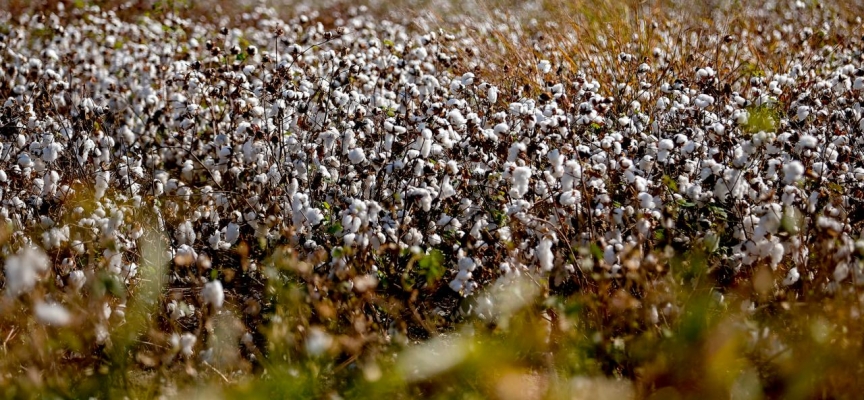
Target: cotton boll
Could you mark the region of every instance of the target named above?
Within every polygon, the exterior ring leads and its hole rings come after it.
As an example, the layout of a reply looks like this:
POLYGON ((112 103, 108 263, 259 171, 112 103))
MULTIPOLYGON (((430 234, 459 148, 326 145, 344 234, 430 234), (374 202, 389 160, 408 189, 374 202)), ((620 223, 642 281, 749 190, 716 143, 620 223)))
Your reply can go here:
POLYGON ((538 69, 541 73, 546 74, 550 72, 552 68, 552 66, 548 59, 547 61, 546 59, 540 61, 538 65, 538 69))
POLYGON ((816 147, 818 143, 818 139, 814 136, 805 134, 806 135, 801 135, 798 144, 801 148, 809 148, 811 149, 816 147))
POLYGON ((6 287, 5 294, 9 297, 15 297, 31 290, 35 287, 40 274, 47 271, 50 265, 50 261, 46 254, 40 249, 33 247, 29 247, 16 254, 7 258, 5 264, 5 269, 6 287))
POLYGON ((220 280, 215 280, 205 284, 202 290, 202 296, 205 305, 207 304, 212 305, 214 309, 218 309, 222 308, 224 302, 225 296, 222 284, 220 280))
POLYGON ((178 244, 193 245, 196 240, 197 235, 191 221, 187 220, 180 223, 174 233, 174 236, 178 244))
POLYGON ((498 88, 494 86, 490 86, 487 92, 487 98, 491 104, 495 104, 497 102, 498 96, 498 88))
POLYGON ((63 148, 62 144, 54 142, 49 144, 49 145, 42 149, 42 160, 47 163, 51 163, 55 161, 59 156, 63 148))
POLYGON ((311 226, 315 226, 319 225, 324 218, 323 213, 319 209, 315 208, 307 208, 304 212, 304 216, 311 226))
POLYGON ((179 343, 180 351, 181 355, 187 358, 191 357, 194 353, 194 347, 197 341, 197 337, 193 334, 188 332, 182 334, 179 339, 179 343))
POLYGON ((75 292, 79 292, 83 287, 87 280, 86 276, 84 272, 80 270, 75 270, 70 273, 68 278, 70 286, 72 287, 75 292))
POLYGON ((446 199, 455 195, 456 195, 456 191, 450 182, 451 180, 450 176, 445 176, 442 182, 439 197, 442 200, 446 199))
POLYGON ((231 245, 235 244, 239 238, 240 234, 240 226, 234 222, 230 222, 225 229, 225 242, 231 245))
POLYGON ((542 271, 551 271, 554 266, 554 256, 551 250, 553 243, 549 238, 544 238, 539 241, 535 251, 537 256, 538 262, 542 271))
POLYGON ((510 194, 513 198, 520 199, 526 194, 529 188, 529 182, 532 172, 530 167, 524 166, 526 167, 516 167, 512 173, 512 177, 510 194))
POLYGON ((59 304, 53 303, 46 303, 39 301, 34 307, 34 315, 39 322, 45 325, 57 327, 65 326, 70 324, 72 320, 72 315, 66 308, 59 304))
POLYGON ((810 113, 810 107, 806 106, 799 106, 797 109, 796 116, 798 120, 798 121, 802 121, 806 120, 810 113))
POLYGON ((362 148, 354 148, 349 152, 348 156, 351 163, 356 165, 357 164, 361 163, 366 160, 366 156, 362 148))
POLYGON ((785 286, 790 286, 795 284, 800 278, 800 274, 797 268, 798 267, 792 267, 788 272, 785 278, 782 283, 785 286))
POLYGON ((105 194, 107 189, 108 189, 111 178, 111 171, 103 171, 101 170, 96 172, 95 181, 95 196, 96 200, 100 200, 105 194))
POLYGON ((696 106, 703 109, 706 108, 710 106, 714 103, 714 99, 712 96, 705 94, 700 94, 694 99, 694 104, 695 102, 696 106))
POLYGON ((794 160, 787 163, 783 166, 784 181, 785 184, 792 184, 796 182, 802 178, 805 171, 803 164, 799 160, 794 160))

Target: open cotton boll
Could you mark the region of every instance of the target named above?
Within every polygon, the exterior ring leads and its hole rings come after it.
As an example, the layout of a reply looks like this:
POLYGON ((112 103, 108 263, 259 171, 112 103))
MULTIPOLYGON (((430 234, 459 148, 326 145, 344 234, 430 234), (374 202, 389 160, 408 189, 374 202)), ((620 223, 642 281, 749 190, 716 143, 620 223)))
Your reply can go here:
POLYGON ((225 296, 222 283, 218 280, 214 280, 205 284, 202 290, 202 296, 205 305, 208 304, 212 305, 216 309, 222 308, 224 302, 225 296))
POLYGON ((352 164, 358 164, 363 162, 366 160, 366 156, 362 148, 353 148, 348 154, 349 160, 350 160, 352 164))
POLYGON ((56 161, 63 149, 63 145, 57 142, 52 142, 47 146, 42 149, 42 160, 47 163, 51 163, 56 161))
POLYGON ((792 184, 796 182, 802 178, 805 171, 803 164, 799 160, 794 160, 783 165, 784 183, 788 184, 792 184))
POLYGON ((487 92, 487 98, 491 104, 495 104, 497 102, 498 96, 498 88, 494 86, 490 86, 487 92))
POLYGON ((69 325, 72 320, 72 315, 66 308, 61 305, 54 303, 46 303, 39 301, 34 307, 34 315, 38 321, 42 324, 50 326, 59 327, 69 325))
POLYGON ((800 137, 798 144, 801 148, 809 148, 811 149, 816 147, 819 141, 816 137, 811 135, 805 134, 800 137))
POLYGON ((319 209, 315 208, 308 208, 302 213, 311 226, 315 226, 319 224, 323 221, 324 217, 322 213, 319 209))
POLYGON ((86 282, 87 278, 84 272, 80 270, 75 270, 70 273, 68 278, 70 286, 77 292, 81 290, 86 282))
POLYGON ((95 199, 100 200, 105 194, 107 189, 108 189, 111 178, 111 171, 103 171, 101 170, 96 172, 95 177, 95 199))
POLYGON ((5 272, 6 283, 5 294, 9 297, 15 297, 33 289, 39 278, 39 274, 46 272, 50 265, 50 261, 46 254, 40 249, 33 247, 29 247, 6 259, 4 272, 5 272))
POLYGON ((715 99, 711 96, 706 94, 699 94, 694 100, 695 105, 700 108, 704 109, 710 106, 714 103, 715 99))
POLYGON ((783 283, 784 286, 790 286, 796 283, 800 278, 800 274, 797 268, 798 267, 792 267, 788 272, 782 283, 783 283))
POLYGON ((531 168, 527 166, 517 167, 512 171, 510 195, 514 198, 518 199, 523 197, 527 192, 529 188, 529 181, 532 174, 531 168))
POLYGON ((197 337, 193 334, 187 332, 182 334, 179 338, 178 342, 180 350, 181 355, 185 357, 191 357, 194 353, 194 347, 197 341, 197 337))
POLYGON ((551 271, 554 266, 554 256, 551 250, 553 243, 552 239, 546 238, 542 238, 539 242, 535 250, 540 268, 544 271, 551 271))
POLYGON ((541 60, 538 64, 538 69, 541 73, 546 74, 550 72, 551 72, 552 66, 549 60, 541 60))

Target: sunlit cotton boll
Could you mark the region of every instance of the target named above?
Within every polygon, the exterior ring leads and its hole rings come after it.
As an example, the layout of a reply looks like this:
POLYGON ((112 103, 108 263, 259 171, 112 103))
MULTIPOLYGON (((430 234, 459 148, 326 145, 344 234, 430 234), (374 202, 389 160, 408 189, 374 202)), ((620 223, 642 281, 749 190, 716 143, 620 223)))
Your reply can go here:
POLYGON ((545 59, 540 61, 538 65, 538 69, 541 73, 546 74, 550 72, 551 72, 552 68, 550 61, 545 59))
POLYGON ((50 303, 38 302, 34 308, 34 315, 39 322, 45 325, 59 327, 68 325, 72 319, 71 313, 64 306, 54 303, 50 303))
POLYGON ((799 161, 795 160, 788 163, 783 166, 784 183, 788 184, 792 184, 796 182, 802 178, 805 171, 803 164, 799 161))
POLYGON ((510 192, 511 197, 519 199, 527 193, 530 179, 532 172, 530 167, 524 166, 526 167, 516 167, 512 173, 512 186, 510 192))
POLYGON ((71 287, 77 292, 81 290, 86 282, 87 278, 84 272, 80 270, 70 272, 68 280, 71 287))
POLYGON ((551 271, 554 266, 554 256, 551 250, 553 243, 551 239, 545 238, 541 239, 537 246, 536 251, 537 256, 540 266, 543 271, 551 271))
POLYGON ((220 280, 215 280, 205 284, 202 290, 202 296, 205 304, 210 304, 216 309, 222 308, 224 302, 225 296, 222 284, 220 280))
POLYGON ((43 251, 36 248, 30 247, 6 259, 5 267, 6 289, 6 296, 14 297, 33 289, 38 279, 38 275, 48 270, 50 261, 43 251))
POLYGON ((710 106, 714 103, 714 99, 712 96, 705 94, 700 94, 693 100, 697 107, 705 109, 706 108, 710 106))
POLYGON ((352 164, 357 164, 361 163, 366 160, 366 157, 364 152, 363 149, 359 148, 354 148, 349 152, 348 157, 352 164))

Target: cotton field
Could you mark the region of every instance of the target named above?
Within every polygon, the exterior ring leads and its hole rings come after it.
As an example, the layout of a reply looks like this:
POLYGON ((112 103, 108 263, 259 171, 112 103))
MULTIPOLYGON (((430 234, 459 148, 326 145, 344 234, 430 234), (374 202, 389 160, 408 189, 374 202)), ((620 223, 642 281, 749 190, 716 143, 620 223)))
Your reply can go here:
POLYGON ((176 397, 191 393, 213 397, 321 397, 639 398, 652 396, 831 397, 858 389, 864 326, 860 319, 864 278, 864 40, 859 5, 827 2, 719 2, 692 6, 661 0, 644 2, 542 3, 321 4, 216 6, 206 16, 182 3, 124 4, 56 3, 0 12, 0 241, 3 267, 0 276, 0 390, 4 397, 176 397))

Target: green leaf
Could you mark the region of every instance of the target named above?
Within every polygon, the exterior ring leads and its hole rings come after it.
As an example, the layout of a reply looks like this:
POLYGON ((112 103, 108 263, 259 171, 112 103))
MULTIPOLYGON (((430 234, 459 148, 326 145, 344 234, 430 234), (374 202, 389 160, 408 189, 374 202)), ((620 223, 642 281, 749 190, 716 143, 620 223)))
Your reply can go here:
POLYGON ((440 250, 434 249, 418 261, 419 269, 424 275, 427 282, 431 285, 435 283, 443 277, 445 273, 444 262, 444 255, 440 250))
POLYGON ((327 228, 327 233, 331 235, 336 235, 342 232, 343 228, 341 224, 339 223, 334 223, 327 228))
POLYGON ((671 191, 677 193, 678 191, 677 182, 676 184, 675 180, 668 175, 663 175, 662 180, 663 184, 668 187, 671 191))

